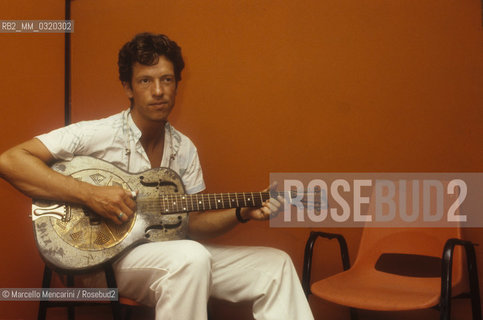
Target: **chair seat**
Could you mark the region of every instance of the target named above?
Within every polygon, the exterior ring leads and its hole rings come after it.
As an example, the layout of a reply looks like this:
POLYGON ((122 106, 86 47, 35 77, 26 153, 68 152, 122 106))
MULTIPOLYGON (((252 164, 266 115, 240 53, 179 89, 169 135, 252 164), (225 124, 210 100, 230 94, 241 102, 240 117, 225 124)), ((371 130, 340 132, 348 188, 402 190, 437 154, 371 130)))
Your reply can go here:
POLYGON ((119 303, 123 305, 134 306, 134 307, 139 306, 144 306, 144 305, 136 301, 126 297, 120 296, 119 297, 119 303))
POLYGON ((441 291, 441 278, 427 278, 400 276, 378 271, 374 269, 367 269, 359 271, 356 267, 346 271, 316 282, 311 286, 311 290, 314 295, 329 301, 339 304, 349 306, 354 308, 381 311, 397 311, 423 309, 435 306, 439 303, 441 291))

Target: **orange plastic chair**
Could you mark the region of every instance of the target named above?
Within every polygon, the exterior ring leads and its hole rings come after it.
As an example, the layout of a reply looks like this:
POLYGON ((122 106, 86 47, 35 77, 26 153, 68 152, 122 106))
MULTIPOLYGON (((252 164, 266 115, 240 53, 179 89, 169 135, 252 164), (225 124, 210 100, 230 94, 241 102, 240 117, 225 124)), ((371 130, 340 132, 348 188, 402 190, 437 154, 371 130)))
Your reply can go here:
MULTIPOLYGON (((305 251, 302 283, 306 295, 312 294, 327 301, 350 307, 352 320, 357 319, 356 309, 380 311, 398 311, 423 309, 435 307, 440 310, 440 319, 450 319, 451 298, 457 296, 467 297, 471 299, 473 320, 482 320, 477 269, 474 244, 469 241, 462 240, 460 228, 366 228, 363 231, 358 254, 351 268, 346 242, 343 235, 323 232, 311 232, 306 244, 305 251), (338 240, 344 271, 329 277, 310 284, 313 249, 316 241, 319 237, 338 240), (465 262, 467 267, 467 278, 465 274, 465 262), (466 260, 463 253, 462 248, 466 251, 466 260), (469 295, 467 292, 469 283, 469 295)), ((373 212, 374 207, 369 207, 369 212, 373 212)))

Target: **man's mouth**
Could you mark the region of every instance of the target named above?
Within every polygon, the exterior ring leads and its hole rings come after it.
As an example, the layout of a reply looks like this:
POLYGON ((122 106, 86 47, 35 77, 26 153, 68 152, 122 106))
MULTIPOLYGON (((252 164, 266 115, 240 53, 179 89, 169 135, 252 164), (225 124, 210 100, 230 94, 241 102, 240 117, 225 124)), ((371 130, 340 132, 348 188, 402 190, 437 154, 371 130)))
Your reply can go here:
POLYGON ((163 101, 159 101, 161 102, 156 102, 148 104, 151 106, 155 106, 159 107, 163 106, 167 104, 167 102, 163 101))

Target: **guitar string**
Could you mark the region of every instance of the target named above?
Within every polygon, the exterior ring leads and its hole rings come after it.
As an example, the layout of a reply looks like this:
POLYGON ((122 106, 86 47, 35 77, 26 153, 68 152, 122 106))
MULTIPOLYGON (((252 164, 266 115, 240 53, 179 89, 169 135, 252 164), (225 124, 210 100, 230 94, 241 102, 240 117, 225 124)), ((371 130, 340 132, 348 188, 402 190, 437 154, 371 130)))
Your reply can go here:
POLYGON ((159 201, 163 202, 167 201, 170 203, 176 202, 181 203, 194 203, 192 204, 213 203, 217 202, 220 203, 228 203, 233 202, 235 199, 239 205, 240 202, 244 203, 265 201, 270 198, 270 193, 251 193, 247 200, 247 193, 224 193, 222 194, 196 194, 192 195, 180 194, 163 194, 158 197, 154 198, 141 198, 136 201, 141 202, 148 202, 159 201))
MULTIPOLYGON (((183 194, 164 194, 157 198, 141 198, 136 201, 141 205, 143 205, 143 209, 150 209, 168 213, 175 213, 196 211, 203 210, 208 210, 225 209, 239 207, 257 207, 261 206, 263 202, 269 199, 274 194, 267 192, 255 192, 253 193, 231 193, 209 194, 195 194, 191 195, 183 194)), ((299 201, 305 204, 309 204, 309 201, 301 198, 299 201)), ((289 193, 287 192, 277 192, 277 195, 283 195, 289 193)), ((316 204, 321 202, 315 201, 311 203, 316 204)))
MULTIPOLYGON (((245 203, 253 201, 249 199, 263 199, 263 201, 267 200, 273 196, 273 194, 268 192, 244 192, 242 193, 225 193, 203 194, 189 194, 167 193, 162 194, 155 198, 140 198, 143 199, 149 199, 146 201, 154 201, 158 200, 163 201, 167 201, 192 202, 194 201, 199 202, 200 200, 204 202, 217 201, 229 202, 231 200, 235 199, 240 202, 241 201, 245 203)), ((285 197, 290 192, 276 192, 276 194, 285 197)))
POLYGON ((140 204, 144 204, 143 208, 159 210, 162 212, 180 212, 206 210, 232 208, 240 206, 241 208, 240 202, 245 206, 250 206, 254 207, 261 206, 263 201, 267 200, 270 196, 268 192, 257 192, 257 193, 232 193, 210 194, 196 194, 192 195, 178 194, 164 194, 159 198, 141 199, 137 200, 140 204), (249 195, 249 201, 246 196, 249 195))

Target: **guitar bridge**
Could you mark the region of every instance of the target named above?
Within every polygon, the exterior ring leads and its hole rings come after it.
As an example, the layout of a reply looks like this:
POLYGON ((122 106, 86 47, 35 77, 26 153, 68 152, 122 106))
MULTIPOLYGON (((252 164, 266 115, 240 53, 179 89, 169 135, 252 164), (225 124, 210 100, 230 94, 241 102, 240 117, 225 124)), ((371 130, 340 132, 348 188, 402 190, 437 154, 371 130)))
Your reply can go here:
POLYGON ((61 220, 65 222, 69 221, 71 216, 70 211, 70 207, 61 204, 57 204, 46 207, 41 207, 33 204, 32 207, 32 220, 34 221, 39 218, 42 217, 53 217, 61 220))

